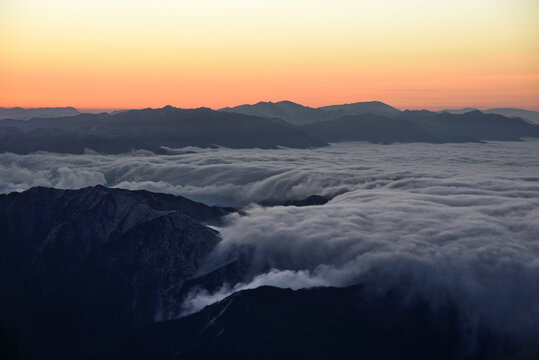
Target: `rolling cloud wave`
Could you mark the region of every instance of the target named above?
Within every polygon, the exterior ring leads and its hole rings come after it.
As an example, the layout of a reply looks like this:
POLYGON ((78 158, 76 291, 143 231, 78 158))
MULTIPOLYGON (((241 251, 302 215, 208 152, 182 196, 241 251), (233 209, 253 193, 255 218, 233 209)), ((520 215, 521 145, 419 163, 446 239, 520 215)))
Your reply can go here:
POLYGON ((482 323, 529 344, 539 332, 539 180, 538 140, 523 142, 433 145, 423 144, 398 144, 389 146, 366 144, 338 144, 315 150, 263 150, 188 149, 175 155, 157 155, 141 152, 112 156, 89 154, 78 156, 40 153, 24 156, 0 153, 0 192, 10 192, 38 185, 73 188, 95 184, 173 193, 208 203, 243 207, 246 213, 230 215, 221 229, 222 241, 207 260, 209 268, 217 266, 239 248, 251 248, 250 281, 234 284, 223 283, 220 290, 211 293, 202 289, 191 293, 183 305, 183 314, 196 311, 237 291, 265 285, 298 288, 317 286, 345 286, 362 282, 370 291, 383 292, 397 287, 411 296, 422 296, 434 305, 450 301, 457 303, 471 331, 482 323), (262 207, 252 203, 269 199, 283 200, 304 198, 314 194, 335 196, 323 206, 291 207, 280 206, 262 207))

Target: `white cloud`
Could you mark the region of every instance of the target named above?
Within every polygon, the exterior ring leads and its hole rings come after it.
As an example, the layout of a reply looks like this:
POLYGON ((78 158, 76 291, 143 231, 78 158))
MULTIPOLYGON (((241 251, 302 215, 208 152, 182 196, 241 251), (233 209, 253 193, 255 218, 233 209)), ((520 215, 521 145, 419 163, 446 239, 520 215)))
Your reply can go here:
POLYGON ((357 189, 373 189, 383 187, 398 188, 415 192, 435 192, 481 194, 511 189, 518 196, 526 196, 526 191, 538 188, 537 159, 538 140, 523 142, 497 142, 486 144, 396 144, 389 146, 364 143, 359 144, 346 143, 313 150, 287 149, 268 150, 248 149, 205 149, 191 148, 174 155, 156 155, 143 151, 117 155, 102 155, 89 153, 81 155, 38 153, 26 155, 0 154, 0 192, 18 191, 37 185, 43 185, 61 188, 93 185, 99 182, 105 185, 165 192, 186 196, 206 203, 239 206, 267 199, 287 200, 304 198, 314 194, 331 195, 357 189), (79 180, 64 178, 69 171, 79 180), (472 182, 482 186, 469 186, 472 182))
POLYGON ((442 191, 440 195, 404 191, 400 188, 385 187, 378 189, 359 189, 337 197, 324 206, 298 207, 250 207, 244 217, 236 214, 230 216, 228 225, 220 229, 223 239, 208 260, 215 263, 239 247, 247 245, 253 248, 252 282, 227 286, 212 294, 201 292, 192 294, 185 304, 187 314, 236 291, 266 285, 297 288, 317 286, 346 286, 362 282, 373 291, 386 291, 397 288, 429 300, 433 305, 451 299, 467 314, 481 320, 466 319, 477 324, 486 322, 491 327, 510 334, 539 334, 539 203, 539 188, 528 192, 528 196, 515 196, 512 189, 484 195, 447 195, 442 191))
POLYGON ((189 313, 239 290, 265 285, 296 288, 325 285, 341 286, 361 282, 374 291, 384 291, 393 287, 404 287, 412 294, 420 294, 435 304, 450 297, 469 315, 470 324, 480 319, 505 332, 539 334, 539 146, 539 140, 522 142, 496 142, 485 144, 396 144, 388 146, 367 144, 339 144, 317 150, 261 150, 193 149, 173 155, 152 155, 144 151, 114 156, 94 154, 66 155, 40 153, 28 155, 0 154, 0 192, 19 191, 32 186, 77 187, 102 183, 106 185, 173 193, 209 203, 246 207, 246 216, 231 215, 226 226, 220 229, 223 239, 207 261, 214 265, 239 246, 246 245, 253 248, 252 281, 239 284, 225 284, 214 294, 201 289, 191 294, 184 304, 184 312, 189 313), (266 208, 247 204, 266 199, 298 199, 315 194, 341 194, 324 206, 266 208))

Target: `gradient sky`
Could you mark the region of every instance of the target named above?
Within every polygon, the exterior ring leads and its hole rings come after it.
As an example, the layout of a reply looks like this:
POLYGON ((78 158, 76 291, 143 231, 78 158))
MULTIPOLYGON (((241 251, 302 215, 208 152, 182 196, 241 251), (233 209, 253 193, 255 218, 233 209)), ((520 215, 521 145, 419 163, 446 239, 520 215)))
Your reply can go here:
POLYGON ((450 1, 420 0, 274 0, 270 1, 244 0, 151 0, 0 0, 0 106, 74 106, 80 108, 126 108, 159 107, 169 104, 180 107, 223 107, 266 100, 277 101, 285 99, 313 106, 359 101, 380 100, 400 108, 440 108, 470 106, 482 108, 511 106, 539 110, 539 0, 454 0, 450 1))

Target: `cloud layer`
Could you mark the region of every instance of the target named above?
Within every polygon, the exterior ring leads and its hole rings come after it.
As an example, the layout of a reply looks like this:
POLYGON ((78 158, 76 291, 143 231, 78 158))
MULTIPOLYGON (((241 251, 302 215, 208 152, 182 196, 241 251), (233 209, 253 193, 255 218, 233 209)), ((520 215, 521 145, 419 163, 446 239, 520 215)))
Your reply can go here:
MULTIPOLYGON (((485 144, 397 144, 386 146, 363 143, 342 143, 314 150, 293 150, 289 149, 267 150, 200 149, 196 148, 178 150, 176 155, 156 155, 142 151, 118 155, 102 155, 91 153, 80 155, 37 153, 28 155, 0 154, 0 193, 23 190, 33 186, 48 186, 60 188, 74 188, 99 184, 134 189, 144 189, 181 195, 212 204, 240 206, 268 199, 284 200, 304 198, 314 194, 333 195, 353 190, 392 186, 404 189, 418 187, 417 191, 444 191, 448 194, 472 182, 481 182, 467 191, 478 193, 497 191, 496 185, 511 189, 519 178, 538 179, 537 139, 524 142, 496 142, 485 144), (419 183, 437 183, 428 187, 419 183)), ((516 185, 534 186, 532 181, 516 185)))
POLYGON ((210 259, 217 263, 240 246, 253 247, 252 281, 232 286, 226 284, 217 292, 209 294, 203 290, 192 293, 185 303, 185 313, 191 313, 236 291, 268 285, 286 288, 300 288, 316 286, 346 286, 362 282, 375 293, 398 289, 411 297, 419 296, 429 301, 433 307, 450 302, 456 304, 464 316, 462 326, 468 328, 471 342, 480 326, 492 329, 528 347, 539 332, 539 191, 535 181, 525 181, 512 187, 493 181, 489 185, 469 181, 398 181, 380 188, 355 190, 337 197, 324 206, 267 208, 256 206, 250 208, 245 216, 231 215, 228 226, 221 229, 223 239, 210 259), (486 189, 473 190, 484 185, 486 189))
POLYGON ((223 284, 219 291, 212 293, 202 290, 192 292, 184 304, 183 313, 191 313, 236 291, 264 285, 298 288, 317 286, 343 286, 363 282, 371 291, 382 292, 395 287, 405 290, 411 296, 419 295, 430 300, 433 306, 449 300, 455 302, 466 315, 470 331, 483 324, 520 339, 530 339, 539 334, 539 150, 539 140, 521 142, 495 142, 484 144, 397 144, 389 146, 360 143, 339 144, 317 150, 260 150, 188 149, 173 155, 157 155, 141 152, 112 156, 89 154, 79 156, 42 153, 24 156, 0 154, 0 192, 20 190, 37 185, 72 188, 96 184, 174 193, 212 204, 243 206, 247 214, 229 216, 226 226, 220 229, 223 239, 208 260, 208 267, 216 266, 241 246, 252 248, 251 281, 238 284, 223 284), (338 195, 325 205, 304 207, 264 207, 248 204, 267 199, 283 200, 303 198, 313 194, 338 195))

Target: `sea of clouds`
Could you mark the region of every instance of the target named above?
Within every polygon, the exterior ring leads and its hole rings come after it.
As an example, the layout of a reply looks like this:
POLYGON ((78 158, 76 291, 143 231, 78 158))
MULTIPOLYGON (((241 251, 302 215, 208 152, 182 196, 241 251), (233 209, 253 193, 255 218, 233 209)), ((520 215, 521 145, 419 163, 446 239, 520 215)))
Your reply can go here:
POLYGON ((449 300, 456 303, 467 316, 471 333, 477 326, 486 325, 516 338, 530 340, 539 335, 539 140, 529 140, 522 142, 500 142, 456 144, 410 144, 376 145, 365 143, 343 143, 320 149, 306 150, 279 149, 270 150, 183 149, 172 155, 155 155, 144 151, 114 156, 94 154, 68 155, 41 153, 29 155, 0 154, 0 192, 20 191, 36 185, 71 188, 100 184, 131 189, 143 189, 177 194, 211 204, 242 207, 244 213, 230 215, 220 229, 222 240, 208 259, 206 269, 220 265, 240 248, 251 248, 250 280, 243 283, 225 284, 216 292, 198 290, 190 294, 183 306, 183 315, 194 312, 237 291, 267 285, 297 289, 315 286, 345 286, 362 282, 373 291, 383 292, 393 288, 404 288, 410 296, 418 295, 431 301, 434 306, 449 300), (285 206, 263 207, 254 203, 269 200, 301 199, 314 194, 333 196, 326 205, 301 207, 285 206))
POLYGON ((210 204, 241 207, 251 203, 272 200, 278 201, 300 199, 314 194, 331 196, 359 189, 392 188, 414 191, 430 191, 449 195, 455 191, 481 194, 501 190, 513 190, 516 197, 520 191, 526 192, 528 187, 535 187, 539 177, 538 166, 539 140, 530 140, 523 142, 506 142, 451 144, 409 144, 377 145, 366 143, 342 143, 323 148, 302 150, 294 149, 261 150, 255 149, 210 149, 188 148, 179 150, 173 155, 156 155, 150 152, 140 151, 117 155, 102 155, 89 152, 83 155, 36 153, 28 155, 0 153, 0 194, 24 190, 34 186, 44 186, 74 189, 98 184, 129 189, 144 189, 181 195, 210 204))

